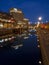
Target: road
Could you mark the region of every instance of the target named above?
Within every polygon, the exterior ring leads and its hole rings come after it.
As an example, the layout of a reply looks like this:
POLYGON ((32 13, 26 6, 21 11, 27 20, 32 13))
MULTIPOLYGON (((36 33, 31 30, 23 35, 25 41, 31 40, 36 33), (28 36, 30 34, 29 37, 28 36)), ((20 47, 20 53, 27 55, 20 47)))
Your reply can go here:
POLYGON ((48 53, 49 49, 49 30, 43 29, 38 29, 38 37, 39 35, 41 49, 42 57, 44 65, 49 65, 49 51, 48 53))

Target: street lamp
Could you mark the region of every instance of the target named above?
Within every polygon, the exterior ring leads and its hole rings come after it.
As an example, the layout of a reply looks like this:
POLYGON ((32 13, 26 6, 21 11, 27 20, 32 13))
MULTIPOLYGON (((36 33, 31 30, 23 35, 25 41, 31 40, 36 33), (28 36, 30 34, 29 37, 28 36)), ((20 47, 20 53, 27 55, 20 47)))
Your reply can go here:
POLYGON ((38 19, 37 26, 38 28, 42 19, 42 17, 39 17, 38 19))
POLYGON ((39 17, 38 20, 41 21, 42 19, 42 17, 39 17))

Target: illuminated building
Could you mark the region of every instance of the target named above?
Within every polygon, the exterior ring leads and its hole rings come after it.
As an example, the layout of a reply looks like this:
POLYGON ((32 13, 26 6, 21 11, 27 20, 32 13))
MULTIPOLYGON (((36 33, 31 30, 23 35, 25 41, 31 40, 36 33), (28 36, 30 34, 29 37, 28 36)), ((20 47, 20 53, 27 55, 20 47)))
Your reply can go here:
POLYGON ((11 8, 10 11, 10 13, 16 21, 15 24, 15 28, 19 29, 20 34, 21 33, 26 29, 27 31, 28 27, 28 22, 29 20, 25 18, 24 19, 24 15, 23 12, 19 9, 15 8, 11 8))
POLYGON ((28 25, 29 19, 25 18, 24 17, 23 22, 24 29, 28 30, 28 25))
POLYGON ((12 30, 14 26, 13 24, 15 21, 12 16, 8 13, 2 12, 0 12, 0 34, 1 36, 9 34, 12 34, 12 30))
MULTIPOLYGON (((25 31, 23 30, 28 30, 28 24, 29 20, 25 18, 24 19, 24 15, 22 11, 18 9, 14 8, 11 8, 10 11, 10 13, 2 12, 0 12, 0 28, 2 28, 3 30, 3 28, 6 29, 14 29, 12 30, 13 32, 14 33, 23 33, 25 31)), ((5 31, 6 30, 4 30, 4 31, 5 31)))
POLYGON ((40 28, 45 29, 49 29, 49 22, 47 23, 42 23, 40 24, 40 28))
POLYGON ((21 22, 23 20, 24 16, 21 10, 15 8, 11 8, 10 10, 10 14, 13 16, 16 21, 16 22, 20 20, 21 22))
POLYGON ((2 12, 0 12, 0 43, 6 41, 11 40, 12 36, 14 36, 18 34, 22 34, 23 32, 28 30, 28 22, 29 20, 25 18, 24 19, 24 15, 21 10, 15 8, 11 8, 10 11, 10 13, 2 12))

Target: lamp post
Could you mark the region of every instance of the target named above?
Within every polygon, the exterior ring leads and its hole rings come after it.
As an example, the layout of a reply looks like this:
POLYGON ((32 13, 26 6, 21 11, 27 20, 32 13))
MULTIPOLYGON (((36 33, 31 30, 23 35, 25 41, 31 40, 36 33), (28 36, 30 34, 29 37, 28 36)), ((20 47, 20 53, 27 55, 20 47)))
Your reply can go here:
POLYGON ((42 17, 39 17, 38 20, 41 21, 42 19, 42 17))
POLYGON ((38 19, 37 26, 38 28, 41 22, 42 18, 42 17, 39 17, 38 19))

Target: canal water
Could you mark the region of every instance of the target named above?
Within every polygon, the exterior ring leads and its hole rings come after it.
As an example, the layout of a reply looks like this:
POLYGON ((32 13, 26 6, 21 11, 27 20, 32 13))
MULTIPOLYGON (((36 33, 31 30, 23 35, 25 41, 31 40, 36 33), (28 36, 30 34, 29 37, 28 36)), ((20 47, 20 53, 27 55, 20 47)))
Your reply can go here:
MULTIPOLYGON (((25 38, 25 37, 21 37, 21 40, 19 40, 19 43, 21 43, 20 47, 18 47, 16 46, 16 47, 11 46, 11 47, 7 46, 7 47, 0 48, 0 65, 6 64, 5 65, 40 65, 39 62, 41 60, 41 53, 40 53, 40 48, 37 47, 38 46, 37 37, 35 34, 32 34, 32 35, 28 35, 28 37, 25 38), (16 47, 17 47, 17 48, 16 47)), ((17 40, 14 41, 14 43, 17 43, 17 40)))

